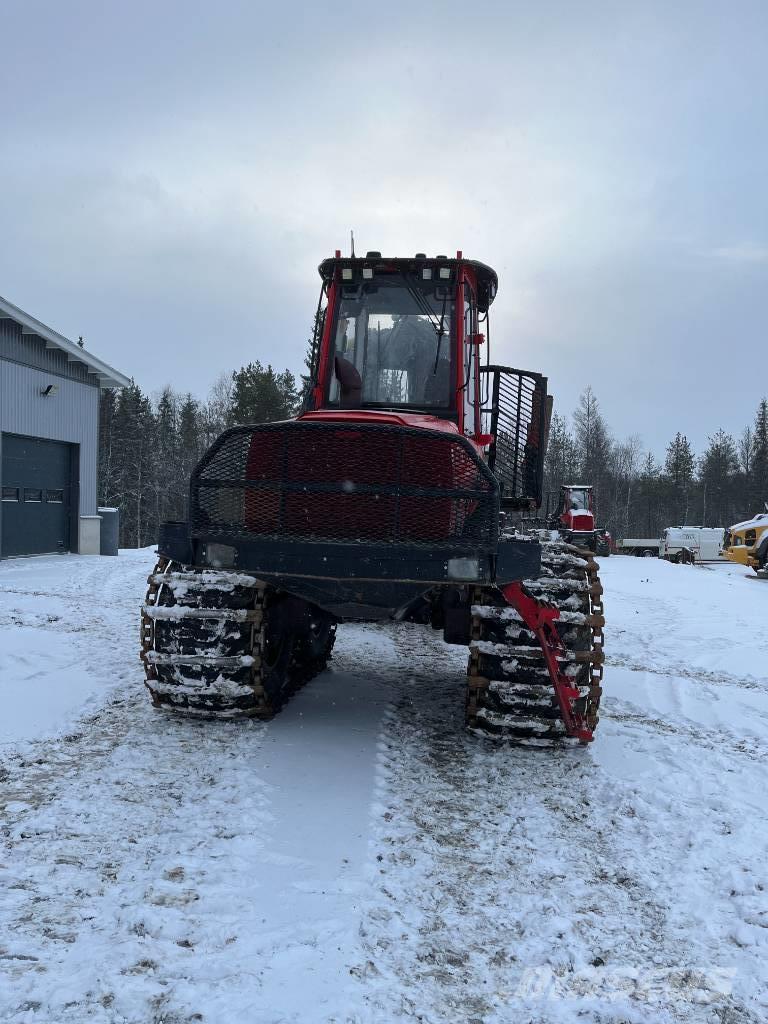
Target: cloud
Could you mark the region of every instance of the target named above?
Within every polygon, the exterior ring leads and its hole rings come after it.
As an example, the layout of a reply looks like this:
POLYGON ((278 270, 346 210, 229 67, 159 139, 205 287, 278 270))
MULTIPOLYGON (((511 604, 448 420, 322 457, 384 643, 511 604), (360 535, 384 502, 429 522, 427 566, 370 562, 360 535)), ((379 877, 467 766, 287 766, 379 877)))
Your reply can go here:
POLYGON ((710 392, 724 346, 736 342, 746 362, 760 359, 767 301, 755 273, 724 273, 763 268, 768 234, 765 47, 768 11, 746 0, 738 18, 695 3, 638 5, 482 2, 472 7, 448 0, 439 9, 394 3, 382 11, 224 0, 214 8, 138 0, 129 7, 13 0, 6 15, 11 46, 0 68, 3 139, 0 154, 0 292, 71 337, 82 333, 95 352, 151 389, 165 383, 203 395, 218 374, 257 357, 299 371, 320 285, 315 266, 354 233, 359 247, 394 253, 463 251, 496 267, 501 281, 491 329, 495 359, 547 373, 561 412, 569 413, 586 383, 592 383, 617 434, 636 432, 658 451, 678 428, 704 440, 715 415, 727 429, 738 430, 761 394, 710 392))

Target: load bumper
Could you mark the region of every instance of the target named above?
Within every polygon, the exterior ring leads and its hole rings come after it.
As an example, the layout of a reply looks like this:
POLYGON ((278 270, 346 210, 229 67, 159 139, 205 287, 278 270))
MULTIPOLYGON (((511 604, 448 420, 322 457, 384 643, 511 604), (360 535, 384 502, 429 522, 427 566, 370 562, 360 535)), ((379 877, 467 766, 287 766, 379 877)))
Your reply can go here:
POLYGON ((183 565, 244 572, 324 608, 339 618, 388 617, 434 588, 472 583, 486 584, 536 578, 540 571, 540 545, 534 540, 512 538, 500 540, 493 555, 481 550, 469 551, 465 548, 426 548, 421 546, 315 542, 275 539, 246 539, 239 537, 192 538, 187 523, 165 523, 160 528, 159 555, 183 565))

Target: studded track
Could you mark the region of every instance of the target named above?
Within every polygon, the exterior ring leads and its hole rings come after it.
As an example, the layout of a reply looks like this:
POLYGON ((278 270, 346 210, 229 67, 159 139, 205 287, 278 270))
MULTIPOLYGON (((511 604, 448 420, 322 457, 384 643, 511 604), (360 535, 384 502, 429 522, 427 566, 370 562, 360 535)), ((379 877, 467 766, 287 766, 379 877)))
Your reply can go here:
POLYGON ((335 623, 313 607, 283 596, 251 576, 237 572, 193 570, 161 558, 150 578, 141 620, 141 657, 145 667, 146 683, 155 705, 185 714, 206 717, 272 717, 296 690, 326 668, 335 640, 335 623))
MULTIPOLYGON (((467 687, 467 722, 473 730, 523 743, 544 745, 569 739, 540 644, 514 608, 508 606, 497 588, 475 588, 472 607, 472 628, 467 687)), ((539 601, 560 610, 556 628, 565 656, 559 660, 561 671, 580 692, 575 704, 591 731, 597 726, 603 669, 603 602, 597 564, 591 552, 558 541, 542 540, 542 573, 539 579, 524 581, 525 590, 539 601)))

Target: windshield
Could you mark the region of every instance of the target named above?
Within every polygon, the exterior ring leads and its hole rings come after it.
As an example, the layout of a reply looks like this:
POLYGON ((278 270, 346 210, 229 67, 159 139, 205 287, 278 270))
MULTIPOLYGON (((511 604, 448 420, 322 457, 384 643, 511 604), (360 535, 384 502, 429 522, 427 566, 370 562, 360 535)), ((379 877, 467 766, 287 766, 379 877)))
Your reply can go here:
POLYGON ((589 510, 589 496, 587 490, 577 489, 573 489, 569 492, 568 503, 570 510, 589 510))
MULTIPOLYGON (((359 373, 362 384, 361 404, 368 405, 448 408, 453 404, 452 371, 452 348, 454 303, 453 289, 432 282, 412 281, 398 274, 378 277, 358 288, 347 288, 341 298, 336 328, 333 355, 351 363, 359 373)), ((331 405, 339 403, 339 381, 333 376, 328 397, 331 405)))

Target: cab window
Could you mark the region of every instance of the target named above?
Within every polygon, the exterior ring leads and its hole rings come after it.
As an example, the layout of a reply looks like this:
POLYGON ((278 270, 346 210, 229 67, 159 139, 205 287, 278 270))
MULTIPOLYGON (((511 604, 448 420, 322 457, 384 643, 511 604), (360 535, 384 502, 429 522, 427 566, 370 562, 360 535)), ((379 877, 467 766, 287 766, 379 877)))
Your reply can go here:
MULTIPOLYGON (((361 404, 365 406, 405 406, 429 409, 449 409, 453 404, 451 351, 453 335, 454 303, 451 288, 434 286, 416 291, 414 285, 409 289, 397 274, 391 280, 378 279, 341 299, 336 325, 332 358, 339 358, 352 365, 359 375, 361 387, 361 404)), ((339 403, 340 386, 332 367, 328 401, 332 405, 339 403)))

